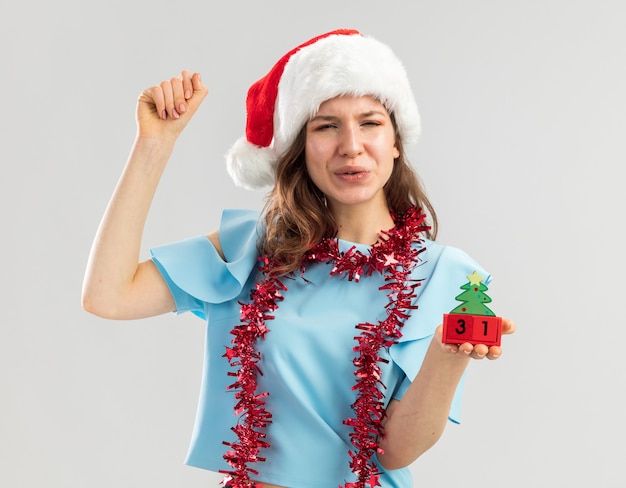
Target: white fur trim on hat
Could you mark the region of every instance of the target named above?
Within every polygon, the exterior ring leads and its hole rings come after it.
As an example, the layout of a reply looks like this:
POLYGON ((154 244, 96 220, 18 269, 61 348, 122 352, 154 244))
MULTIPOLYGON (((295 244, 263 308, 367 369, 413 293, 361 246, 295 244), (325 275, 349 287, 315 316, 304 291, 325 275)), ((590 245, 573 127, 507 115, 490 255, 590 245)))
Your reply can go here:
POLYGON ((236 141, 227 154, 227 171, 237 185, 247 189, 256 189, 274 185, 275 166, 278 158, 275 151, 272 147, 263 147, 255 145, 247 141, 246 137, 241 137, 236 141))

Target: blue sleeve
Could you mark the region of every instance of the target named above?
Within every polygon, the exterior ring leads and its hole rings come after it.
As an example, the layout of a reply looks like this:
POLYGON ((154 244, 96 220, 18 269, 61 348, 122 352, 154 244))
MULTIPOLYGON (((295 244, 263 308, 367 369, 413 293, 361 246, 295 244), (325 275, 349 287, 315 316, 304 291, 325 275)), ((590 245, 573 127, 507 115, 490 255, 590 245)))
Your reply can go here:
POLYGON ((206 236, 199 236, 150 249, 152 258, 167 284, 175 301, 177 314, 190 311, 206 320, 206 303, 222 303, 237 297, 257 264, 258 212, 246 210, 224 210, 219 227, 219 237, 225 262, 206 236))
MULTIPOLYGON (((483 281, 487 286, 491 280, 491 276, 465 252, 453 247, 443 246, 430 240, 426 242, 427 251, 423 255, 423 261, 416 269, 416 274, 424 279, 417 289, 418 297, 416 302, 418 309, 414 310, 402 329, 402 339, 390 348, 390 354, 396 364, 403 370, 407 377, 394 394, 394 398, 401 398, 419 371, 435 330, 443 322, 443 314, 447 313, 460 303, 454 298, 461 293, 460 286, 467 282, 467 276, 476 271, 484 277, 483 281)), ((450 409, 449 418, 452 422, 459 423, 461 416, 461 401, 464 382, 464 376, 459 384, 450 409)))

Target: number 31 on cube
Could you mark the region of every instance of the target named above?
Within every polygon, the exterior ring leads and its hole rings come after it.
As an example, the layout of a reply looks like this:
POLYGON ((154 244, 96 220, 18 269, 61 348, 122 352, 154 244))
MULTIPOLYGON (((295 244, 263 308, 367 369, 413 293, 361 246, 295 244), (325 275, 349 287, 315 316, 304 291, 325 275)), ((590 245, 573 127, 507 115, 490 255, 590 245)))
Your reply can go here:
POLYGON ((497 345, 501 345, 501 340, 502 318, 495 316, 484 316, 464 314, 444 314, 443 333, 442 342, 447 343, 461 344, 467 342, 474 344, 484 344, 488 346, 497 345))

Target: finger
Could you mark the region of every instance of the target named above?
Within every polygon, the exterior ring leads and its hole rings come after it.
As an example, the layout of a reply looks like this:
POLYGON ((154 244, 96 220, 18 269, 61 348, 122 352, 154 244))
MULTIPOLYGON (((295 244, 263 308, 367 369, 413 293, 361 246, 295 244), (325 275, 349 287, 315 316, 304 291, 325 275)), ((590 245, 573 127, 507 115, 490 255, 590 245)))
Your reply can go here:
POLYGON ((449 343, 445 343, 447 344, 442 344, 445 350, 453 354, 457 354, 458 353, 460 349, 460 345, 449 343))
POLYGON ((441 340, 442 336, 443 326, 443 324, 439 324, 436 328, 434 334, 434 335, 437 340, 441 340))
POLYGON ((192 80, 192 76, 193 76, 191 72, 187 70, 183 70, 180 75, 182 82, 184 98, 186 100, 190 99, 193 94, 194 89, 192 80))
MULTIPOLYGON (((193 95, 192 95, 194 107, 197 108, 208 94, 208 89, 203 83, 201 77, 199 73, 195 73, 192 77, 193 95)), ((190 104, 192 101, 190 98, 190 104)))
POLYGON ((198 91, 202 91, 206 90, 206 88, 203 83, 201 77, 200 73, 196 72, 197 73, 194 73, 191 79, 192 84, 192 88, 194 92, 198 91))
POLYGON ((184 113, 187 109, 186 97, 185 96, 182 76, 171 79, 171 84, 172 86, 174 110, 179 114, 184 113))
POLYGON ((186 104, 186 113, 193 115, 200 105, 208 93, 207 87, 203 84, 199 73, 194 73, 191 77, 191 84, 193 92, 189 99, 185 100, 186 104))
POLYGON ((180 116, 178 112, 175 107, 174 92, 172 85, 172 80, 167 81, 160 82, 160 87, 162 91, 164 100, 164 109, 169 117, 176 119, 180 116))
POLYGON ((153 108, 161 119, 166 119, 167 117, 165 106, 165 100, 161 86, 154 86, 147 89, 140 95, 139 101, 153 106, 153 108))
POLYGON ((491 346, 487 355, 487 359, 492 360, 498 359, 502 354, 502 350, 500 346, 491 346))
POLYGON ((483 344, 474 344, 468 342, 458 345, 458 352, 470 357, 474 359, 483 359, 488 356, 489 351, 489 347, 483 344))
POLYGON ((489 347, 484 344, 479 344, 475 345, 471 354, 474 359, 482 359, 486 357, 488 355, 489 351, 489 347))
POLYGON ((516 325, 512 320, 505 318, 503 318, 502 327, 502 333, 505 334, 513 334, 516 330, 516 325))

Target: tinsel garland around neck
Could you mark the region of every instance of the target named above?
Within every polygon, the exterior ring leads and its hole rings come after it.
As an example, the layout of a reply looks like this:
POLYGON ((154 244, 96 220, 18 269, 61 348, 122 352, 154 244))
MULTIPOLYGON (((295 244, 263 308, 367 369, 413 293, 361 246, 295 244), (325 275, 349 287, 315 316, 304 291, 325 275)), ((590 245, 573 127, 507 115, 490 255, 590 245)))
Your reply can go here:
MULTIPOLYGON (((345 425, 352 427, 350 435, 353 448, 349 452, 349 465, 358 481, 345 483, 344 488, 361 488, 381 486, 379 482, 380 475, 372 457, 381 451, 378 445, 378 438, 385 435, 382 424, 385 414, 380 362, 387 361, 379 356, 381 349, 395 344, 402 335, 401 330, 412 309, 417 307, 412 303, 417 295, 415 289, 421 282, 409 278, 424 247, 415 248, 412 244, 421 241, 421 233, 429 229, 424 223, 425 216, 420 209, 412 207, 402 215, 392 215, 395 225, 393 229, 381 233, 381 237, 366 254, 352 247, 346 253, 339 251, 337 239, 324 239, 304 255, 300 267, 303 277, 307 265, 320 262, 333 264, 330 275, 345 276, 348 280, 358 282, 361 277, 379 273, 383 274, 385 283, 380 289, 386 291, 389 301, 386 307, 387 317, 374 323, 366 322, 355 325, 359 333, 356 338, 354 366, 356 401, 351 405, 355 415, 343 421, 345 425)), ((265 430, 272 421, 272 415, 265 407, 265 398, 271 393, 257 391, 257 374, 261 373, 259 366, 261 355, 256 349, 257 340, 264 339, 269 330, 266 322, 274 318, 272 314, 277 308, 287 288, 279 278, 272 278, 270 272, 275 265, 268 257, 261 257, 259 269, 263 278, 250 293, 250 303, 241 303, 241 323, 232 329, 232 347, 227 347, 225 356, 234 370, 227 373, 236 379, 227 389, 234 391, 235 413, 241 420, 233 429, 238 441, 223 443, 230 448, 224 456, 232 469, 222 471, 225 475, 223 485, 234 488, 262 487, 251 482, 258 473, 253 464, 266 460, 260 454, 261 449, 268 447, 265 430)))

